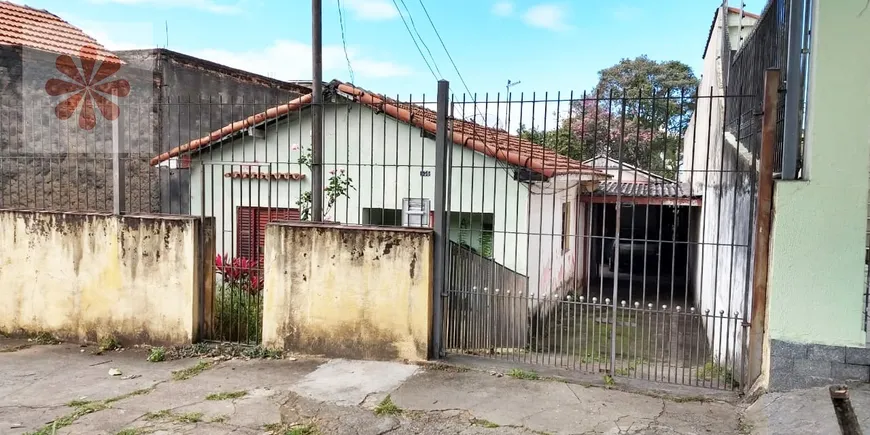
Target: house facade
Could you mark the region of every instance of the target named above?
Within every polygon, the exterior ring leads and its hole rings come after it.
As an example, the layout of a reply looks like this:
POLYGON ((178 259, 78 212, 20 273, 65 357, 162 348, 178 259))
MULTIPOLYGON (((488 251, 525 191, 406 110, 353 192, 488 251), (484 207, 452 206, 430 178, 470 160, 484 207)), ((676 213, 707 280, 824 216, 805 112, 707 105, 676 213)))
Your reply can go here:
MULTIPOLYGON (((580 191, 589 188, 606 176, 577 162, 498 130, 454 119, 451 125, 449 191, 450 240, 528 280, 528 292, 533 295, 556 293, 562 284, 574 278, 575 265, 583 261, 572 236, 582 222, 577 200, 580 191)), ((214 216, 218 233, 217 251, 232 256, 255 256, 262 248, 265 225, 270 221, 300 219, 305 212, 305 197, 311 189, 310 170, 306 162, 311 143, 310 94, 286 104, 229 125, 199 140, 183 145, 152 159, 153 166, 179 158, 190 157, 192 214, 214 216)), ((323 160, 327 189, 333 176, 350 180, 346 195, 324 200, 325 219, 343 224, 429 226, 433 223, 435 155, 434 113, 421 107, 400 103, 338 81, 325 87, 323 160)))

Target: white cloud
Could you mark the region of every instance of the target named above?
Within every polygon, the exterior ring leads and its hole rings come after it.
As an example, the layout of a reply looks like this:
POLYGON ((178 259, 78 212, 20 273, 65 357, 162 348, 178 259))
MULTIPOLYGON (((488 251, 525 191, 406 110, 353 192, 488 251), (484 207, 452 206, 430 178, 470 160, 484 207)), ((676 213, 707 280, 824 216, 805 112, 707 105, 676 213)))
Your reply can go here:
POLYGON ((235 14, 240 13, 243 9, 239 3, 232 3, 227 1, 215 0, 88 0, 92 3, 96 3, 101 4, 110 3, 126 5, 137 5, 170 8, 168 7, 195 9, 216 14, 235 14))
POLYGON ((152 23, 130 22, 106 22, 100 21, 82 20, 72 17, 67 17, 69 22, 75 26, 80 28, 84 33, 90 36, 109 50, 114 51, 151 48, 157 46, 154 36, 152 23))
MULTIPOLYGON (((311 79, 311 48, 309 44, 296 41, 278 40, 263 49, 239 52, 217 49, 206 49, 190 54, 199 57, 229 66, 261 74, 283 80, 311 79)), ((406 76, 413 72, 410 68, 393 62, 375 59, 361 55, 350 48, 348 52, 355 75, 359 78, 386 78, 406 76)), ((344 51, 340 45, 325 45, 323 49, 323 62, 324 78, 328 80, 333 77, 348 75, 344 51)))
POLYGON ((555 31, 565 31, 570 29, 570 26, 564 21, 568 13, 567 8, 562 4, 540 4, 532 7, 527 10, 524 16, 524 20, 528 25, 555 31))
POLYGON ((353 11, 356 18, 363 20, 391 20, 399 15, 394 4, 388 0, 345 0, 346 7, 353 11))
POLYGON ((506 1, 501 1, 494 4, 491 10, 493 14, 500 16, 508 16, 512 15, 514 11, 514 6, 512 2, 506 1))

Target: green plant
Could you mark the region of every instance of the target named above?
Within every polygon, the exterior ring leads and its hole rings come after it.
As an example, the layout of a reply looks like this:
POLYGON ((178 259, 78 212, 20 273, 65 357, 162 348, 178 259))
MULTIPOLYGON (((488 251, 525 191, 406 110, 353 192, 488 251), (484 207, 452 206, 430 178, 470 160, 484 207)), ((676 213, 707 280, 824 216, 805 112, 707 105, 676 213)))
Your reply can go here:
POLYGON ((175 421, 182 423, 196 423, 202 421, 203 413, 199 412, 189 412, 191 413, 180 414, 175 416, 175 421))
POLYGON ((219 415, 214 417, 209 420, 210 423, 224 423, 229 420, 229 416, 227 415, 219 415))
POLYGON ((605 386, 609 388, 615 386, 615 381, 613 377, 609 375, 605 374, 603 378, 605 385, 605 386))
POLYGON ((703 367, 699 367, 696 372, 697 377, 704 380, 711 381, 718 380, 726 385, 737 386, 737 383, 733 376, 732 372, 726 367, 708 361, 703 367))
POLYGON ((200 360, 196 365, 185 369, 174 371, 172 373, 172 378, 177 381, 190 379, 191 378, 210 368, 214 364, 208 361, 200 360))
POLYGON ((244 357, 254 359, 281 359, 283 356, 283 351, 278 349, 272 349, 263 347, 258 345, 259 346, 246 347, 241 350, 241 355, 244 357))
MULTIPOLYGON (((344 168, 336 170, 334 169, 329 171, 330 176, 326 181, 324 189, 324 193, 326 196, 326 202, 323 207, 322 213, 325 217, 329 213, 339 197, 344 197, 349 198, 349 192, 355 189, 352 179, 347 174, 344 168)), ((300 220, 310 220, 311 216, 311 205, 312 193, 308 191, 301 193, 299 200, 295 203, 300 207, 300 220)), ((312 157, 310 148, 305 148, 296 162, 311 169, 312 157)), ((294 145, 290 148, 295 151, 299 149, 298 145, 294 145)))
POLYGON ((263 299, 260 294, 253 294, 245 290, 242 286, 224 283, 219 285, 215 301, 215 328, 214 333, 222 340, 237 342, 259 343, 262 335, 262 323, 263 299))
POLYGON ((121 348, 119 341, 112 335, 108 335, 101 338, 98 343, 98 348, 100 352, 112 351, 121 348))
POLYGON ((109 406, 104 402, 93 402, 75 401, 70 403, 74 403, 77 405, 72 413, 63 416, 58 418, 39 429, 27 435, 55 435, 57 431, 65 427, 72 425, 76 420, 85 415, 106 409, 109 406))
POLYGON ((55 337, 49 332, 41 331, 36 333, 34 340, 37 344, 44 345, 52 345, 59 344, 61 341, 55 337))
POLYGON ((235 392, 229 392, 217 393, 209 394, 206 398, 206 400, 212 401, 231 400, 243 397, 248 393, 244 391, 237 391, 235 392))
POLYGON ((150 349, 150 352, 147 358, 148 362, 161 362, 165 360, 166 356, 166 349, 163 347, 154 347, 150 349))
POLYGON ((473 425, 480 426, 486 428, 498 428, 501 426, 493 422, 483 419, 473 419, 472 422, 473 425))
POLYGON ((392 415, 399 415, 402 411, 398 406, 394 404, 389 394, 374 408, 374 414, 379 416, 392 415))
POLYGON ((120 431, 115 435, 141 435, 149 433, 149 432, 143 429, 133 428, 127 428, 120 431))
POLYGON ((165 419, 171 416, 172 412, 167 409, 154 412, 150 412, 144 415, 144 419, 151 421, 165 419))
POLYGON ((533 371, 528 371, 520 369, 512 369, 507 372, 507 376, 517 379, 532 380, 540 380, 540 375, 533 371))
POLYGON ((317 433, 316 428, 310 425, 295 425, 286 430, 283 435, 314 435, 317 433))

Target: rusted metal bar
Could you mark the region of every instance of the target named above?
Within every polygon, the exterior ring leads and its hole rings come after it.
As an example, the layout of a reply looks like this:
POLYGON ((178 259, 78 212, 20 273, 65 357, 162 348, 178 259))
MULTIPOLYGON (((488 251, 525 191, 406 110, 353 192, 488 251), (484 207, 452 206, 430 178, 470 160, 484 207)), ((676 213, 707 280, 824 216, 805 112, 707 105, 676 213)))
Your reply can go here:
POLYGON ((777 110, 779 97, 780 69, 768 69, 765 74, 763 105, 761 146, 759 154, 758 192, 756 214, 752 292, 752 310, 750 332, 750 362, 749 379, 743 385, 751 385, 761 373, 763 341, 766 317, 768 262, 772 210, 774 154, 776 144, 777 110))
POLYGON ((833 386, 829 387, 830 396, 842 435, 863 435, 858 419, 851 404, 847 386, 842 385, 840 386, 833 386))

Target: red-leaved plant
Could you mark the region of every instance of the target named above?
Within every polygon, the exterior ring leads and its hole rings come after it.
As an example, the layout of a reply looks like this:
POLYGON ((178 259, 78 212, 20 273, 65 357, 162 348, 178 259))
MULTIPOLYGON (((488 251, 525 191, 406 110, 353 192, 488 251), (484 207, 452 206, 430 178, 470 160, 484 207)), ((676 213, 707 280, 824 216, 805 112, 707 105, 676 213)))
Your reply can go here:
POLYGON ((255 294, 261 291, 263 287, 263 281, 260 274, 259 264, 256 260, 252 260, 244 257, 236 257, 231 259, 227 254, 216 256, 215 265, 218 272, 221 276, 224 284, 232 286, 236 286, 250 294, 255 294))

